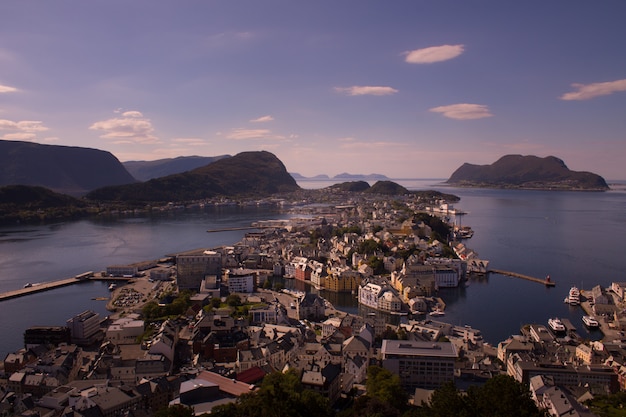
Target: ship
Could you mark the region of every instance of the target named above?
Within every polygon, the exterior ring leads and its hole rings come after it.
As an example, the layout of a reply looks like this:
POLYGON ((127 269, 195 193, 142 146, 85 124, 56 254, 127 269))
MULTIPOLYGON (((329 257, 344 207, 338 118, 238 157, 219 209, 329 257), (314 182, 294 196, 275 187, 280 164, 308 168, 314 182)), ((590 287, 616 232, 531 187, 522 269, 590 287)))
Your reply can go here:
POLYGON ((572 286, 569 291, 568 295, 565 299, 564 302, 569 304, 573 306, 576 306, 580 304, 580 291, 576 286, 572 286))
POLYGON ((117 288, 117 284, 113 283, 111 283, 108 288, 110 292, 111 291, 112 291, 116 289, 117 288))
POLYGON ((600 327, 600 326, 599 322, 592 316, 586 315, 582 317, 582 319, 583 323, 590 329, 596 329, 600 327))
POLYGON ((566 331, 565 325, 562 322, 559 318, 555 317, 556 318, 551 318, 548 320, 548 324, 551 330, 556 333, 561 333, 566 331))

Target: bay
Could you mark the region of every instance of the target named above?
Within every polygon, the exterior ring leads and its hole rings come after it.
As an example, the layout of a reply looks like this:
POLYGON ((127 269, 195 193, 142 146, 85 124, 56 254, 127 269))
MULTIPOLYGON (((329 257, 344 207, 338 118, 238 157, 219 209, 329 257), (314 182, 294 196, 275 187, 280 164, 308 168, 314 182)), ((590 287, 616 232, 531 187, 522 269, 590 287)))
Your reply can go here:
MULTIPOLYGON (((626 262, 622 243, 626 234, 626 188, 623 183, 614 183, 610 192, 558 192, 518 190, 467 189, 447 187, 439 179, 400 179, 395 181, 411 190, 434 189, 460 196, 462 200, 455 205, 468 213, 455 221, 471 227, 476 232, 465 244, 491 262, 491 267, 543 278, 549 274, 556 285, 553 289, 528 281, 493 274, 470 281, 468 287, 441 290, 439 294, 447 304, 446 314, 441 320, 481 329, 486 340, 495 344, 518 332, 522 325, 528 323, 546 323, 551 316, 569 318, 583 336, 595 339, 601 336, 597 332, 587 333, 580 321, 583 312, 562 302, 572 284, 589 290, 596 285, 607 287, 614 281, 625 281, 626 262)), ((248 226, 252 221, 287 217, 267 208, 230 206, 156 213, 117 218, 65 222, 49 225, 1 227, 0 232, 0 292, 20 288, 27 282, 35 283, 70 277, 89 270, 100 271, 111 265, 138 262, 192 249, 232 244, 240 240, 247 231, 207 233, 208 229, 248 226)), ((0 303, 0 358, 21 347, 23 330, 32 325, 63 325, 68 318, 89 308, 105 316, 104 302, 91 299, 109 295, 105 284, 95 282, 72 286, 0 303)), ((301 188, 314 189, 331 185, 334 181, 299 181, 301 188)), ((352 309, 349 296, 329 300, 352 309)))

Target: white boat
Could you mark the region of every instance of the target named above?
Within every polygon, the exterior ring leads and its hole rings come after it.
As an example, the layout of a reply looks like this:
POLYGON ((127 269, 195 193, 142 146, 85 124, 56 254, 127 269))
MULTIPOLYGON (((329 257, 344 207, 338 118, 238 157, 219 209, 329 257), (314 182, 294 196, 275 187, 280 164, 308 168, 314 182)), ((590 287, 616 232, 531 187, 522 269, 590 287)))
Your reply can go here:
POLYGON ((573 306, 579 305, 580 303, 580 293, 579 289, 575 286, 571 287, 567 297, 565 298, 564 302, 565 302, 573 306))
POLYGON ((567 331, 565 326, 560 319, 555 317, 556 318, 551 318, 548 320, 548 324, 552 331, 556 332, 554 333, 559 333, 567 331))
POLYGON ((584 323, 588 328, 592 329, 599 328, 600 326, 599 322, 593 317, 588 315, 586 315, 582 317, 583 324, 584 323))
POLYGON ((434 317, 444 316, 445 314, 444 310, 443 312, 439 307, 436 308, 428 314, 434 317))
POLYGON ((117 284, 113 283, 111 283, 108 288, 111 291, 115 290, 117 288, 117 284))

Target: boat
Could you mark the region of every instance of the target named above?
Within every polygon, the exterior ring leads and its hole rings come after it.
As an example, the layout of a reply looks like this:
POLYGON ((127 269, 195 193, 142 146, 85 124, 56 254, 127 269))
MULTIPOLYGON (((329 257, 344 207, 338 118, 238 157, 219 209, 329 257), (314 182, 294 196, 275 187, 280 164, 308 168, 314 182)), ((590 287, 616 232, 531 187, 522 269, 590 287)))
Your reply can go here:
POLYGON ((552 331, 556 333, 559 333, 567 331, 566 330, 565 326, 559 318, 555 317, 556 318, 551 318, 548 320, 548 324, 552 331))
POLYGON ((588 328, 592 329, 595 329, 600 327, 600 326, 599 322, 592 316, 586 315, 582 317, 583 324, 584 323, 588 328))
POLYGON ((580 292, 578 288, 574 286, 570 288, 568 295, 565 299, 564 302, 569 304, 573 306, 579 305, 580 303, 580 292))
POLYGON ((116 289, 117 288, 117 284, 113 283, 111 283, 108 288, 110 292, 111 291, 112 291, 116 289))
POLYGON ((444 310, 443 312, 439 307, 436 308, 428 314, 434 317, 444 316, 445 314, 444 310))
POLYGON ((22 287, 24 288, 28 288, 32 287, 32 284, 31 283, 27 283, 22 287))

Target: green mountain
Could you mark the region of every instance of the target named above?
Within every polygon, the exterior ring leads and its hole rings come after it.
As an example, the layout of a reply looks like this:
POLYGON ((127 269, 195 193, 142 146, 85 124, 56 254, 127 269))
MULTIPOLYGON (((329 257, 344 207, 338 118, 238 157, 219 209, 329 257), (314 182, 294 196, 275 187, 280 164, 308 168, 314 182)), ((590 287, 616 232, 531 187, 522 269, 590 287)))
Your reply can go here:
POLYGON ((184 156, 173 158, 163 159, 151 161, 129 161, 121 163, 135 179, 142 181, 147 181, 154 178, 164 177, 169 175, 176 174, 192 170, 200 167, 205 166, 218 160, 230 157, 230 155, 223 155, 213 157, 191 156, 184 156))
POLYGON ((86 202, 76 198, 63 194, 56 193, 44 187, 17 185, 0 187, 0 223, 35 220, 47 220, 59 218, 65 219, 85 214, 88 210, 86 202))
POLYGON ((272 194, 295 191, 300 189, 293 177, 287 172, 282 162, 274 155, 265 151, 244 152, 228 158, 221 159, 203 167, 186 172, 153 179, 143 183, 138 183, 112 187, 105 187, 89 193, 86 197, 91 200, 126 202, 159 202, 200 200, 219 196, 232 197, 265 197, 272 194))
POLYGON ((52 145, 45 145, 29 142, 12 141, 0 140, 0 186, 11 185, 21 185, 42 186, 57 192, 75 196, 81 196, 94 189, 109 185, 118 185, 131 183, 136 181, 112 154, 105 151, 87 148, 52 145))
POLYGON ((570 171, 562 160, 553 156, 542 158, 535 156, 507 155, 490 165, 477 165, 466 163, 459 167, 446 182, 448 184, 465 187, 508 188, 558 190, 591 190, 595 191, 608 190, 609 188, 605 180, 599 175, 587 172, 570 171))

